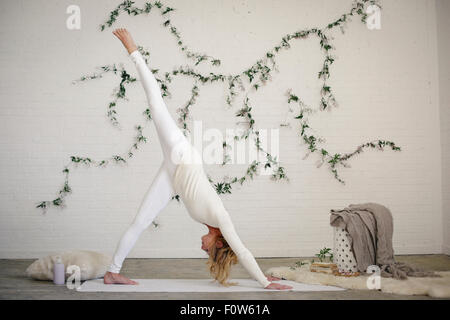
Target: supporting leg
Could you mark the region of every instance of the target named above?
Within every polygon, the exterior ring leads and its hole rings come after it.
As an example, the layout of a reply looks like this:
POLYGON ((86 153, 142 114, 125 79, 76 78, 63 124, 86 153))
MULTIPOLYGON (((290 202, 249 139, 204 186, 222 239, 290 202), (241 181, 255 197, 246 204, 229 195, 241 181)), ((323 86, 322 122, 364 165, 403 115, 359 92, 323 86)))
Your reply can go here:
MULTIPOLYGON (((164 162, 159 169, 142 202, 133 222, 126 231, 119 242, 111 264, 108 270, 110 273, 117 274, 119 273, 124 260, 135 244, 140 235, 153 221, 156 217, 166 206, 174 195, 174 192, 170 175, 164 162)), ((109 279, 105 274, 105 282, 114 279, 109 279)), ((119 279, 119 283, 123 283, 119 279)), ((112 283, 118 283, 114 281, 112 283)))

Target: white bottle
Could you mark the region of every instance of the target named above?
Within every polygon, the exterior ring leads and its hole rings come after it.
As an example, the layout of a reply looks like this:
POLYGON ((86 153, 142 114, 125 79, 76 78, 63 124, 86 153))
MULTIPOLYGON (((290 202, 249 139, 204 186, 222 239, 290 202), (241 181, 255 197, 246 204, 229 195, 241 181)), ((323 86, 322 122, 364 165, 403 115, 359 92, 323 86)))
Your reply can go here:
POLYGON ((53 268, 53 280, 54 284, 61 285, 63 285, 65 282, 65 268, 60 256, 56 256, 56 259, 53 268))

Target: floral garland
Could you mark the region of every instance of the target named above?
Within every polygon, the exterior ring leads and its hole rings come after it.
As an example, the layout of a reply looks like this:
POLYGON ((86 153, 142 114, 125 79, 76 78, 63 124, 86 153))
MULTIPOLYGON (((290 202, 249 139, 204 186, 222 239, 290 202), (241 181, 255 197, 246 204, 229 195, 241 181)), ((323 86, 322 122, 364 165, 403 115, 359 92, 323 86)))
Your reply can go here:
MULTIPOLYGON (((366 23, 368 16, 365 10, 367 5, 375 5, 381 8, 377 0, 355 0, 349 12, 343 14, 336 20, 321 28, 306 29, 283 36, 280 42, 249 68, 237 75, 224 75, 211 72, 207 75, 199 73, 190 66, 181 66, 160 76, 159 69, 151 69, 160 86, 163 97, 170 97, 169 85, 175 76, 185 76, 194 79, 190 98, 183 107, 177 109, 179 124, 186 135, 189 130, 190 110, 196 102, 196 98, 199 94, 199 85, 205 85, 219 81, 228 83, 226 102, 231 107, 241 92, 247 92, 243 100, 243 107, 236 112, 235 116, 245 121, 247 128, 241 136, 235 135, 234 140, 247 139, 252 136, 257 150, 265 155, 265 161, 253 161, 241 177, 224 177, 221 181, 215 182, 207 175, 218 194, 231 193, 233 184, 239 183, 241 185, 255 176, 260 166, 273 169, 271 177, 274 180, 289 180, 284 169, 273 155, 262 149, 258 131, 255 127, 256 120, 252 117, 248 94, 251 88, 254 93, 265 85, 271 78, 272 71, 278 71, 275 59, 279 51, 291 49, 291 40, 305 39, 314 36, 318 38, 320 47, 324 55, 324 61, 318 76, 322 83, 318 110, 313 110, 305 106, 299 97, 288 90, 288 103, 297 102, 300 106, 300 114, 294 118, 300 121, 300 134, 309 151, 304 159, 312 153, 319 153, 318 167, 327 162, 334 176, 340 183, 345 183, 338 175, 337 169, 339 165, 349 167, 347 160, 362 152, 364 148, 377 148, 381 150, 387 145, 395 151, 401 150, 394 142, 381 140, 368 142, 358 146, 353 153, 332 155, 317 144, 325 141, 307 133, 310 129, 305 114, 324 110, 337 105, 331 86, 327 82, 330 77, 330 68, 336 59, 330 54, 334 48, 331 43, 330 31, 338 26, 343 34, 345 27, 353 16, 359 16, 362 23, 366 23)), ((176 38, 177 44, 188 59, 195 61, 194 66, 209 61, 212 66, 219 66, 222 61, 208 55, 191 51, 185 44, 177 28, 172 23, 168 13, 176 10, 158 1, 152 3, 146 2, 142 8, 136 7, 133 1, 125 0, 110 12, 109 19, 99 27, 101 31, 112 26, 122 13, 134 16, 151 13, 155 8, 165 20, 162 25, 176 38)), ((147 138, 142 135, 143 125, 136 125, 137 134, 133 143, 126 155, 114 155, 107 159, 96 161, 86 157, 70 156, 71 162, 64 167, 65 181, 57 198, 51 201, 42 201, 36 207, 46 210, 49 205, 64 207, 64 198, 73 191, 68 184, 69 166, 78 164, 104 166, 110 163, 127 163, 126 158, 131 158, 140 144, 147 142, 147 138)), ((136 78, 131 76, 122 65, 113 64, 99 67, 99 72, 77 79, 74 83, 85 82, 101 78, 108 73, 119 77, 119 84, 113 91, 114 100, 108 103, 107 115, 114 127, 119 127, 116 108, 119 100, 128 100, 126 96, 127 86, 136 83, 136 78)), ((226 152, 230 146, 224 140, 223 144, 224 154, 223 166, 230 160, 226 152)), ((141 46, 137 46, 147 64, 150 53, 141 46)), ((143 113, 146 123, 152 120, 149 107, 143 113)), ((172 197, 179 201, 179 195, 172 197)))

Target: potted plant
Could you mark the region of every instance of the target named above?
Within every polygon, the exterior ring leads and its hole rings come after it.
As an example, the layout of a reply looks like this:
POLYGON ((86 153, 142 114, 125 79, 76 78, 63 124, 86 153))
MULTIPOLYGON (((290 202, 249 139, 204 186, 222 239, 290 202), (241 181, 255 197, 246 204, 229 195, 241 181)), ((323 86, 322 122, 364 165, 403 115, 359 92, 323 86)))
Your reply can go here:
POLYGON ((310 268, 310 272, 317 272, 330 274, 334 274, 339 271, 338 270, 337 265, 333 263, 333 255, 332 250, 333 249, 324 247, 324 248, 319 251, 320 252, 315 255, 317 257, 319 261, 315 262, 313 258, 310 268))

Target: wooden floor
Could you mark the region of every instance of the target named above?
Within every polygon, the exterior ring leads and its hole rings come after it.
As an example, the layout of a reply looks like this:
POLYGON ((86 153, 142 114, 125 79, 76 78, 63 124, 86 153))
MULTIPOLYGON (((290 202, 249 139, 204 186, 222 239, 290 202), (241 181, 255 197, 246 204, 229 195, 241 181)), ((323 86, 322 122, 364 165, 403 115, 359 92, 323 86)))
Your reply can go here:
MULTIPOLYGON (((122 299, 190 299, 194 300, 211 299, 228 300, 226 299, 241 300, 276 299, 289 300, 314 299, 429 299, 429 297, 419 296, 407 296, 387 294, 376 291, 366 290, 349 290, 337 292, 264 292, 226 293, 85 293, 70 290, 64 286, 55 286, 52 282, 44 281, 37 281, 27 278, 24 273, 26 269, 34 260, 0 260, 0 299, 122 299)), ((127 259, 124 264, 123 273, 132 278, 210 278, 206 268, 206 259, 127 259)), ((450 257, 445 255, 409 255, 396 257, 397 261, 407 262, 430 270, 441 271, 450 271, 450 257)), ((291 266, 302 258, 272 258, 268 259, 256 259, 263 271, 271 267, 284 266, 291 266)), ((238 278, 249 278, 248 273, 239 265, 235 265, 232 271, 231 277, 238 278)))

